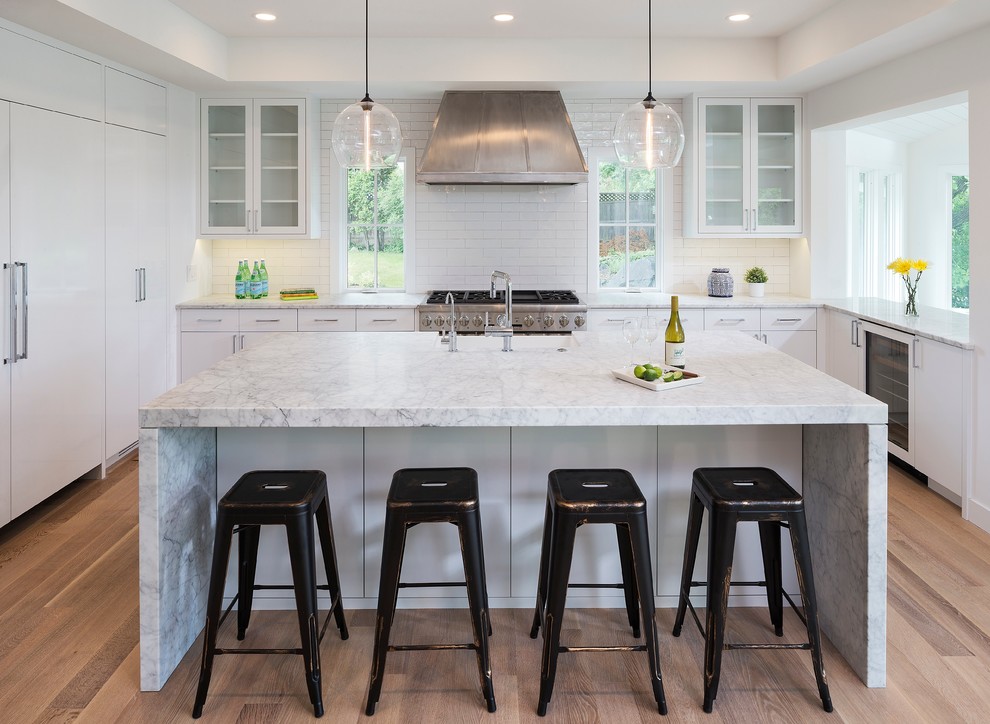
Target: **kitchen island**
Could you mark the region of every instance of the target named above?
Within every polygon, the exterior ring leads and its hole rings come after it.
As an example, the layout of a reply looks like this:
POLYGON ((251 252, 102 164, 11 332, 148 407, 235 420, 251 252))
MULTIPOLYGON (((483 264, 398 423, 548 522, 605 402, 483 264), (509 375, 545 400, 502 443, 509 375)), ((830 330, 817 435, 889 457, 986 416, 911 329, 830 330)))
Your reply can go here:
MULTIPOLYGON (((532 606, 547 473, 557 467, 624 467, 634 474, 649 502, 658 605, 675 606, 692 469, 702 465, 767 465, 776 469, 806 496, 822 627, 827 636, 869 687, 885 684, 886 528, 886 406, 742 333, 711 332, 691 336, 688 367, 706 378, 702 384, 655 392, 613 378, 610 371, 628 362, 629 350, 609 335, 515 338, 513 353, 502 353, 500 339, 461 336, 458 353, 450 353, 434 334, 356 333, 346 337, 301 333, 281 335, 229 358, 170 391, 141 410, 140 471, 141 687, 158 691, 202 630, 217 498, 247 469, 320 468, 327 472, 345 605, 351 608, 375 605, 386 492, 394 469, 411 466, 468 465, 478 470, 491 605, 532 606)), ((429 573, 433 580, 456 580, 457 544, 425 539, 409 543, 407 581, 429 573), (435 542, 445 543, 451 557, 425 560, 435 542)), ((575 554, 575 580, 595 582, 614 575, 614 537, 590 535, 575 554)), ((759 578, 757 543, 741 539, 735 571, 745 580, 759 578)), ((438 598, 406 598, 411 606, 458 605, 458 589, 438 590, 438 598)), ((621 605, 621 598, 571 597, 572 605, 621 605)), ((286 570, 277 553, 259 562, 259 572, 286 570)), ((736 604, 763 605, 758 590, 733 597, 736 604)))

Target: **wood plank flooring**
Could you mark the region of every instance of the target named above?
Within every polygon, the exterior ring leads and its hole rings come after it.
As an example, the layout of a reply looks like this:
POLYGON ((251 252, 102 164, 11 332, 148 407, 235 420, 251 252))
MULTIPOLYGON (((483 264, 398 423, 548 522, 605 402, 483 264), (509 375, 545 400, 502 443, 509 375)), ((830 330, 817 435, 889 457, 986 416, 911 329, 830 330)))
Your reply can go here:
MULTIPOLYGON (((658 611, 663 672, 671 722, 987 722, 990 701, 990 535, 961 520, 955 507, 891 466, 889 472, 888 688, 868 690, 829 646, 825 662, 836 712, 830 715, 821 710, 807 652, 796 651, 726 651, 719 697, 712 715, 702 713, 702 638, 687 624, 680 639, 669 636, 674 611, 658 611)), ((0 531, 0 722, 172 722, 189 720, 195 691, 200 643, 193 648, 161 692, 139 693, 138 614, 137 462, 133 457, 119 464, 104 481, 80 481, 0 531)), ((373 722, 537 722, 540 644, 529 639, 530 610, 494 610, 492 650, 498 712, 486 713, 471 651, 390 653, 382 697, 373 722)), ((645 655, 641 653, 562 655, 555 692, 545 721, 617 723, 659 721, 649 688, 645 655)), ((277 724, 313 721, 297 656, 218 657, 203 721, 277 724)), ((331 626, 321 649, 327 722, 362 722, 372 647, 373 611, 348 611, 351 639, 342 643, 331 626)), ((461 610, 399 611, 393 641, 407 643, 470 639, 466 613, 461 610)), ((567 612, 566 643, 625 643, 629 635, 620 610, 576 610, 567 612)), ((296 646, 297 629, 292 612, 257 612, 245 644, 296 646)), ((730 633, 737 640, 756 640, 768 634, 764 609, 731 609, 730 633)), ((799 640, 799 621, 788 610, 784 634, 799 640)))

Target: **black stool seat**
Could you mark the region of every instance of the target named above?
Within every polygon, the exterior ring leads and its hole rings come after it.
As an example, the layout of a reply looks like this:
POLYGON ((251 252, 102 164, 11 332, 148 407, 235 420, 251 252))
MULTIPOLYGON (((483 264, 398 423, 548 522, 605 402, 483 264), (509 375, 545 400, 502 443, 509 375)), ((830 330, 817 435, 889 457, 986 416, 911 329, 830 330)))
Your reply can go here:
POLYGON ((373 716, 380 697, 388 651, 451 650, 476 650, 480 682, 489 713, 496 711, 488 642, 491 631, 481 529, 477 472, 470 468, 408 468, 394 473, 387 500, 375 641, 366 715, 373 716), (445 587, 459 585, 466 586, 474 636, 474 642, 461 644, 390 645, 390 631, 394 620, 398 589, 410 587, 445 587), (400 582, 402 562, 407 530, 419 523, 447 522, 457 526, 460 538, 465 582, 436 582, 408 584, 400 582))
POLYGON ((700 468, 694 471, 679 598, 673 631, 675 637, 680 635, 686 611, 690 611, 705 640, 704 710, 711 713, 718 691, 723 649, 809 649, 811 653, 820 696, 825 712, 833 709, 824 670, 809 541, 802 496, 774 471, 763 467, 719 468, 700 468), (725 643, 729 589, 732 585, 765 586, 771 623, 777 636, 783 636, 783 601, 785 597, 806 627, 809 642, 800 644, 725 643), (765 580, 753 582, 730 581, 736 526, 739 521, 756 521, 759 525, 765 580), (783 590, 781 568, 781 528, 789 529, 804 611, 799 610, 789 594, 783 590), (708 581, 692 581, 703 516, 706 509, 710 512, 708 581), (706 622, 703 626, 690 600, 690 589, 694 587, 706 587, 706 622))
POLYGON ((545 715, 553 690, 559 653, 598 651, 647 651, 654 695, 660 714, 667 714, 667 709, 660 670, 658 639, 655 624, 654 596, 645 497, 629 472, 618 469, 558 469, 549 473, 547 503, 542 544, 536 607, 530 636, 536 638, 542 625, 544 641, 542 657, 540 697, 537 711, 540 716, 545 715), (624 591, 628 620, 636 638, 640 637, 640 609, 646 641, 644 645, 622 646, 560 646, 562 622, 568 588, 618 588, 624 591), (587 524, 615 524, 622 577, 622 583, 612 584, 568 583, 577 527, 587 524))
POLYGON ((259 653, 295 654, 303 656, 308 692, 316 717, 324 715, 319 648, 332 614, 343 640, 349 638, 342 603, 327 491, 326 475, 321 471, 254 471, 244 474, 218 503, 216 528, 201 671, 193 713, 194 718, 201 716, 210 684, 214 655, 259 653), (237 640, 243 640, 249 624, 254 591, 263 589, 293 589, 295 596, 302 647, 291 649, 217 648, 216 643, 218 628, 237 604, 237 640), (261 525, 282 525, 286 528, 293 585, 255 585, 261 525), (232 537, 238 533, 238 592, 221 616, 220 612, 232 537), (325 587, 316 584, 314 521, 318 530, 327 580, 325 587), (332 604, 322 627, 318 632, 317 589, 329 590, 332 604))

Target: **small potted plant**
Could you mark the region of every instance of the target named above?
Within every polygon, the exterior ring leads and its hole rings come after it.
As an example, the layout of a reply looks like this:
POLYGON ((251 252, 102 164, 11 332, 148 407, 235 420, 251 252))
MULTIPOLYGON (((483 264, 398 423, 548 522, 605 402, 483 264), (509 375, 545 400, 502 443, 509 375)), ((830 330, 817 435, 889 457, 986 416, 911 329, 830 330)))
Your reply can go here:
POLYGON ((768 280, 768 276, 766 272, 762 267, 754 266, 745 271, 744 280, 748 283, 750 296, 755 297, 764 297, 765 285, 768 280))

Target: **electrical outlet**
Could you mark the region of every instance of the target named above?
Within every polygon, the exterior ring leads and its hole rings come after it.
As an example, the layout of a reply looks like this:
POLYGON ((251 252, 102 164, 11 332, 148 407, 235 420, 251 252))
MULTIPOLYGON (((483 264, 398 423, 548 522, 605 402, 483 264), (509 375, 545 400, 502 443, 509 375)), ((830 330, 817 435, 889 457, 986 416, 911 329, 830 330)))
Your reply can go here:
POLYGON ((197 280, 197 275, 198 269, 197 265, 187 265, 186 274, 186 282, 193 282, 197 280))

